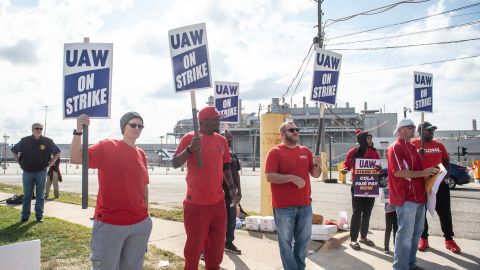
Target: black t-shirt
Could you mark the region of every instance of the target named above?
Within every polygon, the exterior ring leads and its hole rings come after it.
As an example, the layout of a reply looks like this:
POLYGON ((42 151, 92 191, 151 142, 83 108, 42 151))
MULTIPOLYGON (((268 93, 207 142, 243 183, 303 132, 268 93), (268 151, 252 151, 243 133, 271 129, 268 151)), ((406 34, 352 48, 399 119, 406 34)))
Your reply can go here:
POLYGON ((20 144, 20 148, 18 152, 20 152, 19 161, 22 170, 29 172, 37 172, 47 168, 51 158, 52 153, 56 152, 56 146, 50 138, 42 136, 38 139, 36 139, 32 136, 28 136, 21 139, 20 144))
MULTIPOLYGON (((230 168, 232 172, 232 178, 235 185, 239 188, 239 176, 237 172, 241 170, 241 166, 239 160, 237 156, 234 152, 230 151, 231 157, 230 168)), ((228 191, 228 187, 224 179, 223 184, 223 186, 225 192, 228 191)))

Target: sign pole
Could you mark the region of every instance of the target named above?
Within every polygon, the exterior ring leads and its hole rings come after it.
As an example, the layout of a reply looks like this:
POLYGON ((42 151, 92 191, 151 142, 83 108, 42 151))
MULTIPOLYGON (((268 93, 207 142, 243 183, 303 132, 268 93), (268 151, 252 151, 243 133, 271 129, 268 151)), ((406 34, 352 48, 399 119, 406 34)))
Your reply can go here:
MULTIPOLYGON (((89 135, 88 125, 83 125, 82 144, 82 209, 87 209, 88 207, 88 162, 89 164, 88 157, 88 133, 89 135)), ((89 43, 89 37, 84 37, 84 43, 89 43)))
MULTIPOLYGON (((199 137, 199 129, 197 116, 196 99, 195 95, 195 91, 190 91, 191 99, 192 114, 194 130, 194 133, 196 137, 199 137)), ((203 163, 202 159, 201 148, 199 148, 196 153, 198 167, 202 168, 203 163)))
POLYGON ((420 156, 421 154, 421 158, 423 161, 424 153, 424 121, 424 112, 421 112, 420 131, 421 141, 421 145, 420 150, 421 148, 420 156))
POLYGON ((320 147, 322 140, 322 135, 324 127, 324 118, 325 106, 327 106, 323 103, 320 103, 319 125, 318 127, 317 138, 315 153, 317 155, 319 155, 320 151, 320 147))

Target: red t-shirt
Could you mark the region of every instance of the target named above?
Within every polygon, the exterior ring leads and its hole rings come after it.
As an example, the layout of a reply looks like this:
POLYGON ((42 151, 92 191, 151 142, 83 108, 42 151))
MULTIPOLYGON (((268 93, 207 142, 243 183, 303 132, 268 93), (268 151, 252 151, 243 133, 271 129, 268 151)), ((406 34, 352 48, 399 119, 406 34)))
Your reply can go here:
MULTIPOLYGON (((187 173, 186 177, 187 187, 186 202, 201 205, 212 205, 217 203, 224 199, 224 195, 222 186, 223 178, 223 165, 230 162, 230 153, 227 141, 222 135, 215 133, 211 135, 207 135, 200 132, 201 144, 201 151, 203 164, 201 168, 198 167, 196 152, 189 155, 187 159, 187 173)), ((177 149, 175 155, 179 154, 187 148, 194 136, 193 131, 183 136, 177 149)))
POLYGON ((295 175, 305 180, 306 184, 303 188, 299 189, 296 185, 291 182, 280 184, 271 183, 272 201, 273 208, 284 208, 288 207, 309 205, 311 202, 311 197, 310 172, 314 166, 313 161, 313 156, 310 150, 306 147, 302 146, 298 146, 294 148, 290 148, 282 144, 280 144, 269 151, 266 161, 265 173, 274 173, 295 175))
MULTIPOLYGON (((433 140, 429 142, 424 142, 424 154, 422 162, 424 168, 428 168, 437 166, 439 163, 443 163, 443 160, 449 158, 448 152, 443 144, 434 140, 433 140)), ((421 147, 421 142, 420 138, 416 138, 418 139, 413 140, 412 143, 418 149, 422 148, 421 147)))
MULTIPOLYGON (((352 170, 352 181, 355 181, 355 156, 357 149, 358 148, 354 148, 350 149, 347 155, 345 163, 343 168, 349 171, 352 170)), ((379 153, 373 148, 368 146, 367 150, 362 158, 367 159, 380 159, 379 153)))
POLYGON ((90 146, 88 150, 89 160, 89 168, 93 168, 98 169, 98 175, 99 187, 94 219, 106 223, 116 225, 129 225, 137 223, 148 217, 148 211, 147 206, 144 201, 144 186, 149 183, 149 178, 147 168, 147 159, 143 150, 137 147, 133 148, 121 140, 103 140, 94 145, 90 146))
POLYGON ((423 170, 423 167, 420 156, 416 148, 413 144, 402 139, 398 139, 387 149, 388 167, 388 182, 390 198, 390 205, 402 206, 405 201, 409 201, 421 204, 426 204, 427 198, 425 188, 425 181, 423 177, 415 178, 410 180, 403 178, 395 177, 394 173, 403 170, 407 170, 418 171, 423 170))

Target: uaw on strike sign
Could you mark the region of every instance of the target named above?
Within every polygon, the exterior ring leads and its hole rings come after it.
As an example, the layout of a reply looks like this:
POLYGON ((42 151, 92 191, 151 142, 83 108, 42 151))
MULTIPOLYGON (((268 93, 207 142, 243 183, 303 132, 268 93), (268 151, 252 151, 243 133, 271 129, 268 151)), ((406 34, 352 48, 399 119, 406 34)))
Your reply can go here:
POLYGON ((420 72, 414 72, 414 111, 427 112, 433 112, 433 74, 420 72))
POLYGON ((216 81, 215 84, 215 106, 217 110, 220 114, 220 121, 223 123, 239 123, 239 83, 235 82, 220 82, 216 81))
POLYGON ((212 87, 211 86, 211 78, 207 39, 206 26, 204 22, 200 24, 197 24, 169 30, 168 35, 169 35, 170 53, 172 62, 175 92, 179 92, 212 87))
POLYGON ((342 56, 333 52, 319 48, 315 50, 314 61, 314 70, 312 87, 311 100, 326 104, 335 105, 336 101, 337 92, 338 86, 338 82, 342 56))
POLYGON ((64 45, 63 77, 63 106, 64 110, 63 115, 64 119, 69 118, 75 118, 81 114, 86 114, 93 118, 110 118, 111 85, 113 44, 109 43, 70 43, 64 45))

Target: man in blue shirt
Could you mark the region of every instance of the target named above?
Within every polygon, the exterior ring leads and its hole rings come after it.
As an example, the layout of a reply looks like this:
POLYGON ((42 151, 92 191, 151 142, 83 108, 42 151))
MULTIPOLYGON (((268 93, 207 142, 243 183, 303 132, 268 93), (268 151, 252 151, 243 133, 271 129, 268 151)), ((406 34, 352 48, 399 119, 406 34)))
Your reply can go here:
POLYGON ((20 165, 23 171, 22 179, 23 185, 23 193, 21 223, 24 223, 28 221, 31 211, 31 202, 34 185, 36 188, 36 197, 35 212, 37 222, 43 222, 44 196, 47 168, 53 165, 60 156, 61 151, 58 147, 50 138, 42 136, 43 125, 39 123, 34 123, 32 126, 32 135, 23 138, 13 147, 11 149, 15 158, 20 165))

